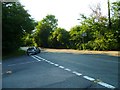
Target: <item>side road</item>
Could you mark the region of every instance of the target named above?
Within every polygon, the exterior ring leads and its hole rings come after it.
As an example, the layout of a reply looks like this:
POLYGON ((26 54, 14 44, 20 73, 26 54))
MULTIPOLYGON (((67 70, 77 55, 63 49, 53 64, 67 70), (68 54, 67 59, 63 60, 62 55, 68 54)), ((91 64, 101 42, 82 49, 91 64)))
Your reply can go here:
POLYGON ((84 50, 80 50, 66 49, 52 49, 46 48, 42 48, 42 51, 45 52, 63 52, 68 53, 81 54, 103 54, 113 56, 120 56, 120 51, 96 51, 84 50))

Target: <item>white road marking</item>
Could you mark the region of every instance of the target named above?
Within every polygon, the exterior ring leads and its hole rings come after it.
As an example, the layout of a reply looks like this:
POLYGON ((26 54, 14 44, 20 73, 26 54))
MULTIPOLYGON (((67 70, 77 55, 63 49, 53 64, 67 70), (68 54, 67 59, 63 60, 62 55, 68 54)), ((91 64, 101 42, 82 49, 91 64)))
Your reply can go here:
POLYGON ((37 58, 33 56, 30 57, 32 57, 38 61, 42 61, 37 58))
POLYGON ((41 59, 44 61, 46 59, 41 59))
POLYGON ((99 82, 97 83, 105 87, 115 89, 115 87, 106 83, 102 82, 99 82))
POLYGON ((49 64, 52 64, 51 60, 50 62, 49 60, 49 64))
POLYGON ((66 68, 63 70, 70 71, 72 71, 70 69, 66 68))
POLYGON ((60 66, 58 67, 63 69, 65 67, 62 66, 60 66))
POLYGON ((56 66, 60 66, 58 64, 54 64, 56 66))
POLYGON ((93 81, 95 80, 95 79, 88 76, 84 76, 82 77, 88 80, 93 81))
MULTIPOLYGON (((59 65, 45 59, 36 55, 34 55, 40 59, 45 60, 47 62, 56 66, 59 66, 59 68, 62 68, 63 70, 64 67, 64 71, 65 70, 67 71, 71 71, 69 68, 66 68, 65 67, 61 66, 60 67, 59 65)), ((98 84, 108 88, 110 88, 114 89, 115 87, 109 84, 102 82, 98 81, 100 82, 97 82, 98 84)), ((84 78, 91 81, 95 81, 95 79, 88 76, 83 76, 83 78, 84 78)), ((73 71, 71 72, 79 76, 83 75, 82 74, 75 71, 73 71)))
POLYGON ((52 62, 50 62, 50 64, 55 64, 52 62))
POLYGON ((46 60, 45 60, 46 62, 48 61, 46 60))
POLYGON ((29 62, 21 63, 11 64, 7 66, 13 66, 18 65, 31 63, 35 62, 39 62, 37 61, 33 61, 29 62))
POLYGON ((81 76, 82 74, 75 71, 71 72, 75 74, 77 74, 75 75, 81 76))
POLYGON ((48 62, 48 60, 44 60, 47 62, 48 62))
POLYGON ((2 64, 1 61, 0 64, 2 64))
POLYGON ((51 62, 47 60, 46 62, 50 63, 51 62))
POLYGON ((34 55, 38 58, 43 60, 47 60, 43 58, 36 55, 34 55))

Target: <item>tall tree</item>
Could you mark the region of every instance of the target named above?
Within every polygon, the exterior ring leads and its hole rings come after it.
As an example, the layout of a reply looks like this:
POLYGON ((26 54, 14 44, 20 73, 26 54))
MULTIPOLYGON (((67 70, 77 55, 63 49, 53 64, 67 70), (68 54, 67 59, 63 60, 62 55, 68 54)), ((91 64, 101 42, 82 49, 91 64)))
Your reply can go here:
POLYGON ((21 46, 22 42, 22 38, 25 32, 26 33, 31 33, 31 32, 34 28, 34 21, 23 7, 19 2, 3 2, 2 5, 2 31, 3 29, 2 34, 2 44, 3 54, 7 52, 9 52, 13 51, 17 49, 21 46))
POLYGON ((69 34, 65 29, 61 28, 58 28, 55 30, 54 31, 50 37, 49 36, 49 41, 50 47, 55 48, 68 48, 69 40, 69 34))
POLYGON ((69 47, 71 48, 78 49, 79 47, 82 42, 81 33, 80 34, 81 27, 79 26, 75 26, 71 28, 69 32, 70 38, 70 40, 69 38, 70 43, 69 47))
MULTIPOLYGON (((111 9, 113 10, 111 10, 112 14, 111 18, 112 26, 112 32, 114 35, 114 39, 118 40, 117 41, 117 44, 119 44, 120 36, 120 1, 115 1, 117 2, 113 2, 112 5, 111 9)), ((117 45, 119 46, 115 49, 120 50, 120 45, 117 45)))
POLYGON ((51 30, 53 30, 57 28, 58 22, 57 24, 58 20, 59 19, 56 19, 54 15, 48 15, 44 18, 43 19, 41 22, 43 24, 48 24, 46 25, 50 26, 51 30))
POLYGON ((42 21, 40 21, 36 27, 37 30, 36 30, 34 35, 35 41, 36 42, 38 46, 44 47, 48 47, 48 38, 50 34, 51 28, 48 24, 42 24, 42 21))
POLYGON ((48 43, 48 39, 50 35, 57 27, 57 21, 58 21, 55 17, 54 15, 48 15, 44 18, 39 22, 38 21, 38 25, 36 27, 37 31, 36 29, 34 36, 35 38, 35 42, 36 42, 38 46, 45 47, 49 47, 48 43))
POLYGON ((110 0, 108 0, 108 16, 109 24, 109 28, 111 28, 111 23, 112 25, 111 21, 110 10, 110 0))

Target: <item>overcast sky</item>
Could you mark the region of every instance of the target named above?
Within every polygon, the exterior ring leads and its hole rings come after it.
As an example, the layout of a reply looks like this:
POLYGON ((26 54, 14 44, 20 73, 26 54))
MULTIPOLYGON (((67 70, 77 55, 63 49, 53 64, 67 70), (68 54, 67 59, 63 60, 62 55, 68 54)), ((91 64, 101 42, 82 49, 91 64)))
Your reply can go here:
MULTIPOLYGON (((76 19, 80 18, 80 14, 82 14, 87 15, 87 16, 91 14, 90 6, 92 7, 98 4, 99 2, 101 6, 101 10, 103 15, 107 15, 107 1, 109 0, 20 0, 21 4, 24 5, 26 10, 28 10, 28 12, 35 20, 39 21, 43 19, 46 15, 50 14, 55 15, 55 16, 58 20, 58 26, 67 29, 65 30, 69 30, 72 27, 76 25, 79 25, 79 21, 76 19)), ((110 0, 110 2, 117 1, 115 0, 110 0)))

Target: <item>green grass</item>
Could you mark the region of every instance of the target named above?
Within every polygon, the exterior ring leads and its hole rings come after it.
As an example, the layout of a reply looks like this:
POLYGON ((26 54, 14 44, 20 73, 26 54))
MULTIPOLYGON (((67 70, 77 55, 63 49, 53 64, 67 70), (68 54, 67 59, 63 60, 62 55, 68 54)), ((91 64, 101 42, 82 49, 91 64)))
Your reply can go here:
POLYGON ((2 56, 2 60, 8 59, 9 58, 21 56, 26 54, 26 51, 22 50, 19 49, 19 50, 12 52, 6 55, 2 56))

